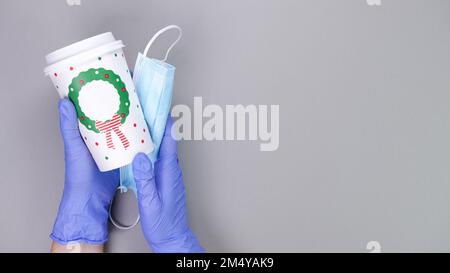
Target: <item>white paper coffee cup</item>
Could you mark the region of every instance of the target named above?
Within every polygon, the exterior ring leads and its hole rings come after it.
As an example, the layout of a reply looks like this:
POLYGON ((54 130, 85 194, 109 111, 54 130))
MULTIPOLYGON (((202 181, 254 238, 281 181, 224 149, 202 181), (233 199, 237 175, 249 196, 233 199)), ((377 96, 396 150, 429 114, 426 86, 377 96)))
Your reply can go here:
POLYGON ((144 117, 122 48, 124 47, 122 41, 115 40, 113 34, 108 32, 73 44, 58 50, 46 56, 47 66, 44 71, 46 75, 50 77, 61 98, 69 97, 74 104, 77 111, 80 133, 101 172, 112 170, 130 164, 137 153, 151 153, 154 148, 144 117))

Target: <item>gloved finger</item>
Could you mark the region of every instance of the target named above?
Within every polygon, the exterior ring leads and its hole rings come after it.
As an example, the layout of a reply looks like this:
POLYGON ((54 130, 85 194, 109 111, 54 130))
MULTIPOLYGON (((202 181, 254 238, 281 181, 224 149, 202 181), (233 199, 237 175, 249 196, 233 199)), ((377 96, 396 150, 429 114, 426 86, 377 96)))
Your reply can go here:
POLYGON ((144 153, 139 153, 134 159, 132 163, 133 174, 136 182, 138 202, 140 207, 159 207, 160 203, 158 192, 155 181, 155 177, 153 167, 148 157, 144 153))
POLYGON ((164 200, 167 198, 171 199, 175 196, 172 195, 178 195, 174 197, 176 198, 182 197, 178 196, 180 192, 184 192, 184 185, 182 181, 182 176, 181 169, 178 163, 177 146, 177 142, 172 135, 171 130, 173 126, 173 121, 170 115, 167 120, 166 125, 164 136, 161 144, 159 158, 155 165, 158 171, 157 187, 160 193, 160 197, 164 200))
POLYGON ((163 138, 161 144, 159 154, 159 158, 162 160, 166 158, 177 157, 177 143, 175 139, 173 137, 171 131, 173 123, 173 119, 169 114, 168 120, 167 118, 166 126, 163 138))
POLYGON ((71 102, 67 98, 59 101, 60 124, 60 128, 63 139, 66 146, 79 145, 84 144, 81 138, 80 133, 78 127, 78 121, 76 112, 75 108, 71 102))

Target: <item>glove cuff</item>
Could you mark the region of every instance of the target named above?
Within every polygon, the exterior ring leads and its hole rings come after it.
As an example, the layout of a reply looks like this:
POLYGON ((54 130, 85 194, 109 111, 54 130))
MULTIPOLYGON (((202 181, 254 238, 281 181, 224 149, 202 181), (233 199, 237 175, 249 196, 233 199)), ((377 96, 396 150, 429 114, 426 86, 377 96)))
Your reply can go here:
POLYGON ((94 240, 90 240, 85 238, 69 239, 71 240, 65 239, 63 239, 59 238, 52 233, 52 234, 49 235, 50 239, 56 242, 61 245, 67 245, 75 243, 85 244, 92 245, 102 245, 106 243, 108 239, 108 238, 101 240, 98 241, 94 240))
POLYGON ((78 204, 81 202, 71 202, 69 197, 61 203, 55 223, 50 238, 60 244, 65 245, 74 242, 96 245, 104 244, 108 239, 108 206, 100 202, 94 198, 89 198, 89 201, 86 201, 84 206, 80 207, 73 204, 78 204))

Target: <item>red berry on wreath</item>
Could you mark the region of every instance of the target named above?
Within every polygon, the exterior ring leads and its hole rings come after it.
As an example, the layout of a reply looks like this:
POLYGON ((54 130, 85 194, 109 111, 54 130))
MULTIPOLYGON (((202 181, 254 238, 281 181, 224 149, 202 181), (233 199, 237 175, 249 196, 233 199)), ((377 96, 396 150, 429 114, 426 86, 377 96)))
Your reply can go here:
POLYGON ((82 80, 80 80, 80 85, 84 85, 84 81, 82 80))
POLYGON ((105 78, 109 78, 109 74, 105 74, 104 76, 105 78))
POLYGON ((121 117, 125 117, 125 114, 123 113, 122 112, 121 117))
POLYGON ((122 89, 122 92, 125 92, 126 90, 126 88, 124 86, 122 89))
POLYGON ((84 117, 84 116, 80 117, 80 118, 83 122, 85 118, 84 117))

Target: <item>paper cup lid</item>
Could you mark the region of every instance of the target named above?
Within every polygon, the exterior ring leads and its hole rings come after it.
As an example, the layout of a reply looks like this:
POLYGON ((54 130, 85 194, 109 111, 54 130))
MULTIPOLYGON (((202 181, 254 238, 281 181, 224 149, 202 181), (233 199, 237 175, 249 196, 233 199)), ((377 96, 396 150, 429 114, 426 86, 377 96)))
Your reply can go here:
POLYGON ((48 74, 53 67, 57 66, 62 65, 67 62, 72 62, 76 61, 78 63, 85 61, 96 56, 100 56, 104 54, 124 47, 122 41, 116 41, 116 40, 111 32, 107 32, 75 43, 63 48, 57 50, 45 56, 45 58, 48 66, 44 70, 45 74, 48 74))

